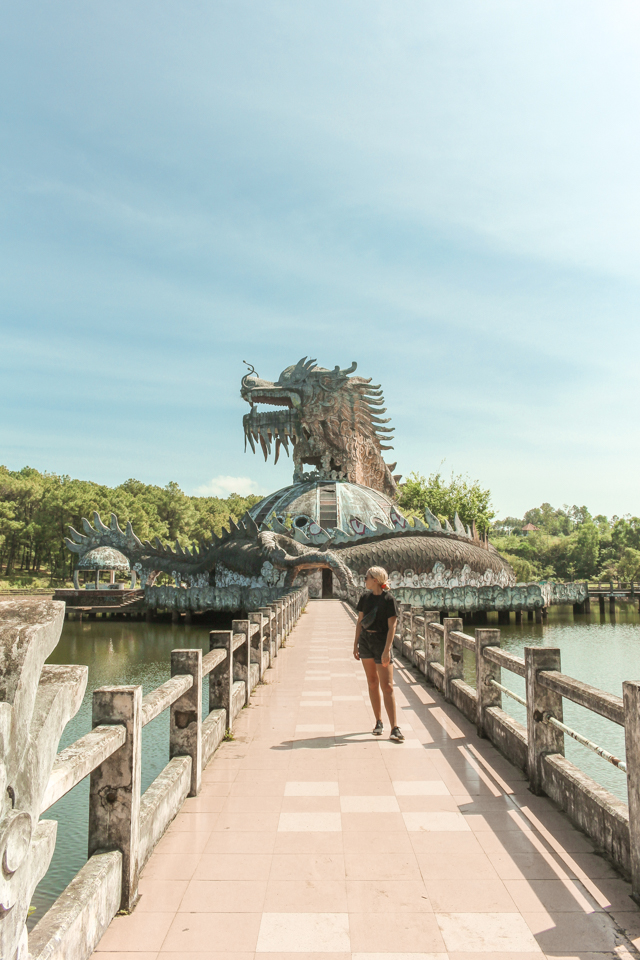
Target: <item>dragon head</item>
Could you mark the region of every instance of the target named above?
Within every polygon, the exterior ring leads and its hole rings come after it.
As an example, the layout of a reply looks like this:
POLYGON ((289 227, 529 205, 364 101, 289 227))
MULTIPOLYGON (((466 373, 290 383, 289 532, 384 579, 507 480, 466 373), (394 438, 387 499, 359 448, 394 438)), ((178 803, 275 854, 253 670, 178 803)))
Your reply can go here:
POLYGON ((303 468, 305 464, 314 468, 310 478, 329 479, 342 479, 374 488, 391 496, 395 495, 397 476, 391 476, 396 464, 387 465, 383 460, 381 451, 393 449, 384 442, 391 439, 392 428, 385 426, 390 421, 379 416, 386 412, 381 386, 371 386, 371 379, 350 376, 358 365, 354 362, 346 370, 337 366, 332 370, 319 367, 316 361, 305 358, 283 370, 276 382, 261 379, 251 365, 248 373, 242 378, 241 395, 251 406, 251 410, 243 419, 245 437, 254 452, 258 441, 266 461, 274 445, 276 463, 282 446, 289 455, 289 443, 293 446, 294 480, 306 479, 303 468), (281 408, 264 412, 257 409, 260 404, 281 408))

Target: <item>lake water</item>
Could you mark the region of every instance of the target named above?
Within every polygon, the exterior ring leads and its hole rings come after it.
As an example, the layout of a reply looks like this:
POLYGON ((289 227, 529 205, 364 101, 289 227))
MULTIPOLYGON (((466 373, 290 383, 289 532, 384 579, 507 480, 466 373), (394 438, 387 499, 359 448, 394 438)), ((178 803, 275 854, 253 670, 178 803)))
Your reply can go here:
MULTIPOLYGON (((105 621, 65 622, 60 643, 48 661, 52 663, 80 663, 89 666, 87 693, 78 714, 70 721, 61 739, 60 750, 91 730, 91 692, 99 685, 141 684, 145 694, 170 677, 170 651, 177 648, 199 647, 208 652, 209 627, 105 621)), ((640 679, 640 616, 630 605, 621 607, 615 622, 597 612, 574 618, 571 608, 552 608, 546 625, 528 623, 500 627, 504 649, 521 655, 525 645, 556 646, 561 650, 563 672, 621 696, 621 681, 640 679)), ((89 778, 87 778, 45 813, 45 818, 59 821, 57 843, 50 869, 36 891, 33 903, 36 909, 29 922, 32 927, 85 863, 87 854, 89 778)), ((620 757, 624 755, 624 733, 620 727, 565 700, 564 722, 620 757)), ((169 715, 168 710, 143 729, 142 778, 143 793, 168 762, 168 737, 169 715)), ((566 736, 566 756, 619 797, 626 799, 625 774, 566 736)), ((524 696, 524 680, 503 670, 503 685, 524 696)), ((502 707, 515 718, 524 723, 524 708, 505 696, 502 707)), ((465 680, 475 683, 474 654, 465 650, 465 680)), ((203 684, 203 697, 207 699, 207 684, 203 684)))

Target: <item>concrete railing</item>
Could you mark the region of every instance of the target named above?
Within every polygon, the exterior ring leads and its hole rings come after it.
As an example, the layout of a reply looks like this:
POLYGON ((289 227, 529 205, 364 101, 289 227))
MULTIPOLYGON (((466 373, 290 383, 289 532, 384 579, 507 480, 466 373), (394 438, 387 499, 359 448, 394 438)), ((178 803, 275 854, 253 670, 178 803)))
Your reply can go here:
POLYGON ((512 762, 527 773, 533 794, 547 794, 622 872, 631 879, 633 898, 640 903, 640 682, 623 682, 623 697, 615 696, 562 673, 560 649, 543 647, 524 647, 524 658, 500 650, 500 629, 476 628, 474 637, 464 633, 461 618, 445 618, 441 625, 439 612, 401 604, 394 646, 424 674, 428 681, 476 725, 479 736, 488 738, 512 762), (625 760, 619 758, 563 723, 563 699, 571 701, 625 728, 625 760), (622 771, 627 777, 628 806, 564 757, 564 736, 570 736, 622 771), (502 697, 506 695, 526 709, 526 727, 502 710, 502 697), (526 697, 521 697, 501 682, 503 669, 525 679, 526 697), (465 648, 475 653, 475 688, 464 680, 463 652, 465 648))
POLYGON ((5 795, 0 812, 0 956, 5 960, 82 960, 89 957, 117 911, 130 911, 137 901, 139 873, 186 798, 199 794, 202 771, 227 733, 307 604, 308 590, 304 588, 285 595, 241 620, 233 621, 231 630, 210 632, 210 652, 203 656, 201 648, 171 651, 171 679, 143 697, 141 686, 104 687, 93 691, 92 731, 56 755, 55 750, 65 724, 79 707, 86 685, 87 667, 49 667, 43 664, 60 637, 65 605, 54 601, 10 601, 0 605, 0 744, 0 781, 5 795), (88 861, 27 937, 25 921, 35 887, 46 871, 55 847, 55 821, 39 820, 40 815, 86 777, 90 776, 88 861), (166 710, 170 710, 169 763, 141 796, 142 728, 166 710), (23 744, 35 738, 43 742, 29 790, 24 788, 23 744), (209 714, 202 718, 202 681, 208 676, 209 714), (16 738, 18 759, 11 758, 11 734, 16 738), (41 730, 48 724, 48 738, 42 739, 41 730))

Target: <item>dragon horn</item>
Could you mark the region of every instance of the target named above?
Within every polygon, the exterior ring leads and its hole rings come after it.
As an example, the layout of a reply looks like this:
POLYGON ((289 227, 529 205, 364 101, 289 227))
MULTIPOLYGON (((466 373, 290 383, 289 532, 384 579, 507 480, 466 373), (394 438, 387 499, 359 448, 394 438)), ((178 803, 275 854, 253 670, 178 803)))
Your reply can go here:
POLYGON ((94 510, 93 516, 95 525, 99 533, 109 533, 109 528, 102 521, 98 512, 94 510))
POLYGON ((357 362, 353 361, 349 368, 343 370, 337 364, 332 373, 332 377, 345 377, 354 372, 357 368, 357 362))
POLYGON ((81 534, 80 534, 69 524, 69 529, 72 539, 78 544, 82 544, 87 538, 81 534))

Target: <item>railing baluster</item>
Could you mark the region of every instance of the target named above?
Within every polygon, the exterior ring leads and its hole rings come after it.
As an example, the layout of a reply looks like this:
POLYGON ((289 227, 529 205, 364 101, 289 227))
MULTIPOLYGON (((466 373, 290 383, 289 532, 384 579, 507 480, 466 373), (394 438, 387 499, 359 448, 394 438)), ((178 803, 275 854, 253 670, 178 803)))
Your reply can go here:
POLYGON ((171 652, 171 675, 192 675, 193 685, 177 700, 170 706, 170 738, 169 751, 171 759, 178 756, 190 756, 192 761, 191 774, 191 785, 189 796, 197 796, 200 790, 202 758, 201 734, 202 716, 202 649, 178 649, 171 652))
POLYGON ((121 723, 126 729, 125 743, 93 770, 90 776, 88 857, 100 850, 121 850, 123 859, 122 870, 121 910, 130 911, 138 899, 138 850, 141 785, 142 686, 103 687, 93 691, 92 726, 121 723))

